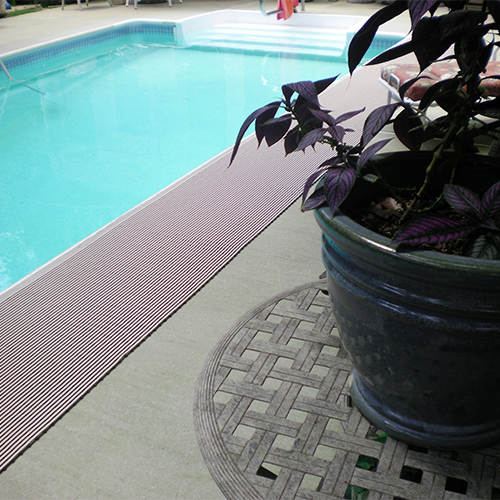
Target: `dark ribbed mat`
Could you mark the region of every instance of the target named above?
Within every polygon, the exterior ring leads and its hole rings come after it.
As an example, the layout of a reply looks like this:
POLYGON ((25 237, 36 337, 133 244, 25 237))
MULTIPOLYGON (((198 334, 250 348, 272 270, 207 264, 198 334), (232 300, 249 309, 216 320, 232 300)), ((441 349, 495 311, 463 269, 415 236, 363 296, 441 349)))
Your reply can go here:
MULTIPOLYGON (((316 148, 316 152, 296 153, 284 158, 283 145, 257 150, 255 138, 243 143, 235 163, 228 169, 229 152, 222 154, 192 176, 158 196, 64 258, 57 265, 34 274, 21 288, 0 295, 0 471, 73 405, 131 351, 206 283, 246 245, 283 212, 300 194, 305 180, 330 153, 327 149, 316 148)), ((325 106, 339 114, 355 106, 371 108, 384 102, 387 95, 378 88, 366 90, 367 81, 376 81, 379 69, 364 68, 351 79, 339 81, 322 95, 325 106)), ((364 118, 360 115, 355 119, 358 123, 364 118)))
POLYGON ((285 292, 250 311, 217 344, 208 359, 198 381, 194 412, 197 435, 203 457, 216 483, 228 499, 336 500, 345 499, 413 500, 420 499, 485 499, 500 498, 500 446, 478 451, 437 451, 409 445, 381 434, 349 404, 348 388, 351 365, 341 345, 324 282, 316 282, 285 292))
POLYGON ((251 139, 229 170, 227 152, 172 189, 162 194, 53 268, 43 272, 0 302, 0 469, 4 467, 66 411, 135 347, 198 290, 299 196, 304 181, 316 167, 317 162, 304 161, 304 155, 296 155, 284 161, 282 147, 259 151, 259 161, 255 161, 256 143, 251 139))

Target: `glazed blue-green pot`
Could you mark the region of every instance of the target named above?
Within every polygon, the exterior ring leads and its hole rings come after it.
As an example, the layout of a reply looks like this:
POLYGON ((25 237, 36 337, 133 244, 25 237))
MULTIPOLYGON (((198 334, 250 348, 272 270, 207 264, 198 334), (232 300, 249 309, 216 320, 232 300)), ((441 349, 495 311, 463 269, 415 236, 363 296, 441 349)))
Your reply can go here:
POLYGON ((401 440, 425 447, 443 449, 482 448, 500 441, 500 262, 448 255, 432 251, 415 251, 396 252, 388 239, 364 228, 340 212, 333 217, 329 209, 323 208, 316 211, 317 220, 323 232, 322 254, 327 270, 329 291, 342 342, 353 365, 352 400, 361 413, 376 427, 401 440))

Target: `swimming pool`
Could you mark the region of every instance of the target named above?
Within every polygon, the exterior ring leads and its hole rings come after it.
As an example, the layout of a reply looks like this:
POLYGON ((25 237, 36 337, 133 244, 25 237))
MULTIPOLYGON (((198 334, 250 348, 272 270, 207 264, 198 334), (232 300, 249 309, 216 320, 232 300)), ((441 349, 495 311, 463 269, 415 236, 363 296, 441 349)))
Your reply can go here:
MULTIPOLYGON (((214 24, 212 15, 199 16, 174 23, 140 21, 122 24, 7 57, 4 61, 13 77, 45 92, 43 96, 0 75, 0 137, 3 161, 0 176, 0 290, 4 289, 166 186, 171 184, 231 145, 241 122, 256 107, 270 100, 284 82, 303 79, 320 79, 346 70, 343 55, 348 36, 363 19, 337 17, 338 27, 333 29, 310 17, 301 26, 279 25, 255 12, 239 16, 233 10, 228 18, 214 24), (321 31, 340 40, 331 44, 332 50, 313 55, 321 31), (257 14, 263 25, 256 30, 251 18, 257 14)), ((381 41, 378 51, 399 39, 390 37, 381 41)))

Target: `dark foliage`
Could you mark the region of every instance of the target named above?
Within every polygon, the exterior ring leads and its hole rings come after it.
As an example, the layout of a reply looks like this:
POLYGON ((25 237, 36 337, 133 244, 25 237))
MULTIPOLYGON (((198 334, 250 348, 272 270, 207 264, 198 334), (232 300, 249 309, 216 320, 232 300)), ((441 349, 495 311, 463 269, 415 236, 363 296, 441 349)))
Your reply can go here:
POLYGON ((418 151, 431 140, 434 153, 430 164, 424 166, 425 174, 423 184, 417 187, 401 214, 401 228, 394 239, 394 243, 407 245, 436 244, 458 239, 467 239, 466 255, 482 258, 500 258, 500 171, 488 192, 478 194, 466 186, 458 186, 453 183, 459 165, 476 165, 469 159, 477 152, 475 144, 478 137, 488 136, 495 140, 500 138, 500 98, 483 97, 484 72, 493 52, 499 45, 500 0, 484 0, 479 8, 464 0, 396 0, 373 15, 353 38, 349 48, 349 68, 352 73, 361 62, 381 25, 407 11, 411 19, 412 29, 408 40, 382 53, 367 64, 372 65, 386 62, 407 54, 414 54, 422 71, 435 61, 455 60, 459 69, 455 75, 431 86, 418 104, 410 104, 404 100, 404 93, 420 76, 400 88, 401 102, 381 106, 370 113, 364 124, 362 136, 358 144, 350 145, 345 142, 346 121, 365 110, 357 110, 335 117, 321 107, 318 97, 336 78, 315 82, 306 81, 284 85, 282 99, 256 110, 245 121, 238 135, 231 159, 233 161, 245 132, 254 121, 259 145, 264 139, 269 146, 283 140, 286 154, 321 143, 330 145, 333 153, 306 182, 303 195, 303 210, 312 210, 327 202, 334 213, 346 199, 357 182, 368 182, 390 188, 385 180, 370 169, 370 159, 386 145, 387 141, 375 141, 377 134, 387 125, 392 123, 396 136, 410 151, 418 151), (446 171, 449 179, 443 190, 432 198, 429 194, 433 174, 446 171), (431 105, 439 106, 444 112, 433 121, 426 113, 431 105), (449 217, 444 210, 432 210, 447 203, 458 217, 449 217), (437 15, 439 6, 448 7, 445 15, 437 15), (444 154, 453 151, 452 157, 444 154))

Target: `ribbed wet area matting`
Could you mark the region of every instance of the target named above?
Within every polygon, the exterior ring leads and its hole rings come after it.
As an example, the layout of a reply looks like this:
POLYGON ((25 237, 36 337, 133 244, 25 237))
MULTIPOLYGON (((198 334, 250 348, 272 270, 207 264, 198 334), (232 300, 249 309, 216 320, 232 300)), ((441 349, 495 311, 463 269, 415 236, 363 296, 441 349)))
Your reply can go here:
MULTIPOLYGON (((101 379, 170 315, 195 293, 245 246, 288 207, 300 194, 305 180, 331 152, 321 148, 307 154, 295 153, 284 159, 283 146, 279 144, 269 149, 264 147, 256 154, 256 141, 252 139, 244 143, 234 164, 228 169, 229 152, 215 159, 194 175, 151 201, 54 267, 41 273, 0 302, 0 470, 5 467, 101 379)), ((354 107, 358 110, 365 102, 368 109, 383 103, 387 95, 378 87, 370 92, 366 91, 367 74, 373 73, 370 81, 375 81, 379 69, 365 68, 359 76, 334 86, 323 94, 325 106, 339 114, 354 107)))
POLYGON ((256 144, 251 140, 244 147, 234 164, 228 169, 228 154, 223 155, 189 178, 142 208, 52 269, 38 277, 0 302, 0 469, 4 467, 67 410, 160 324, 200 288, 299 196, 305 178, 315 169, 317 162, 306 161, 302 153, 285 161, 282 146, 263 150, 255 162, 256 144))

